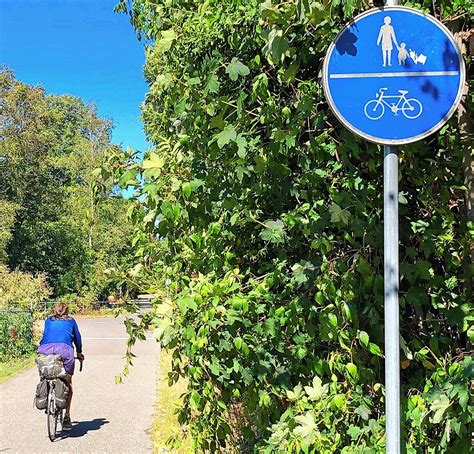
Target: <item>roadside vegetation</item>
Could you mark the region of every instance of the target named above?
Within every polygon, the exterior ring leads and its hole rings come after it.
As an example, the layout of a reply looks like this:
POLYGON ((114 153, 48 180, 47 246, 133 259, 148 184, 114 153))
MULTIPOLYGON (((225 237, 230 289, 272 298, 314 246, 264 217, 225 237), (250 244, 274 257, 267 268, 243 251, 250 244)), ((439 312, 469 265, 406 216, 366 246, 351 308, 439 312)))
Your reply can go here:
POLYGON ((104 186, 95 169, 108 159, 109 155, 121 148, 110 143, 112 127, 111 122, 98 116, 94 106, 72 96, 47 94, 42 87, 29 85, 17 80, 9 69, 3 67, 0 71, 0 360, 3 370, 17 370, 16 364, 23 365, 22 357, 28 358, 34 348, 32 333, 33 320, 43 314, 46 307, 37 303, 50 300, 70 302, 72 312, 90 313, 94 308, 94 302, 115 295, 121 290, 126 293, 127 287, 117 275, 117 270, 126 265, 132 254, 130 238, 134 228, 125 216, 128 203, 112 185, 104 186))
MULTIPOLYGON (((116 9, 129 14, 138 36, 146 42, 145 77, 150 87, 143 109, 144 128, 154 146, 141 161, 130 151, 119 150, 102 169, 103 181, 137 189, 127 213, 137 229, 133 242, 139 260, 125 271, 127 278, 152 292, 162 289, 169 278, 169 298, 160 298, 153 313, 144 315, 140 324, 130 324, 131 346, 152 325, 163 348, 172 352, 170 381, 187 380, 178 420, 190 431, 197 452, 257 452, 379 453, 384 451, 382 168, 382 149, 347 132, 329 112, 318 75, 327 48, 345 22, 371 5, 364 1, 239 0, 158 2, 121 0, 116 9)), ((464 453, 470 450, 472 357, 472 270, 473 224, 469 187, 472 131, 462 110, 438 134, 400 149, 400 213, 402 389, 402 435, 407 453, 464 453)), ((472 27, 472 2, 461 0, 417 3, 401 2, 435 14, 457 34, 468 61, 466 34, 472 27)))

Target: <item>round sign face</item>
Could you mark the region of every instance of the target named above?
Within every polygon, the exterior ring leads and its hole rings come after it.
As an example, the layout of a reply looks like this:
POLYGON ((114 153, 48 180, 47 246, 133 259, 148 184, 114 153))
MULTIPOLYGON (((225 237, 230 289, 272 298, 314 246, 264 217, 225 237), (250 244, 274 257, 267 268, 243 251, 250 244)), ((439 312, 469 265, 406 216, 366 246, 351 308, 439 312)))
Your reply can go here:
POLYGON ((445 124, 457 107, 461 98, 465 75, 464 63, 453 37, 447 28, 433 17, 411 8, 394 6, 370 10, 358 16, 343 29, 331 45, 325 58, 323 70, 323 86, 329 105, 339 120, 350 130, 368 140, 379 143, 393 145, 410 143, 424 138, 445 124))

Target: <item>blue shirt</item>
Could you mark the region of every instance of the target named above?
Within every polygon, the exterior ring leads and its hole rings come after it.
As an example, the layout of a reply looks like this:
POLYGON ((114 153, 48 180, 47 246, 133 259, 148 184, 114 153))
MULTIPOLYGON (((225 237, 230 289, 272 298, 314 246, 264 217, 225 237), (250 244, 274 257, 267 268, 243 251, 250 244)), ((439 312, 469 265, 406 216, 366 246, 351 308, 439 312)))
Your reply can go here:
POLYGON ((80 333, 76 321, 72 318, 68 318, 64 319, 52 317, 48 317, 45 321, 44 331, 43 336, 40 342, 40 345, 51 343, 64 343, 72 347, 74 344, 78 353, 82 353, 82 342, 80 333))

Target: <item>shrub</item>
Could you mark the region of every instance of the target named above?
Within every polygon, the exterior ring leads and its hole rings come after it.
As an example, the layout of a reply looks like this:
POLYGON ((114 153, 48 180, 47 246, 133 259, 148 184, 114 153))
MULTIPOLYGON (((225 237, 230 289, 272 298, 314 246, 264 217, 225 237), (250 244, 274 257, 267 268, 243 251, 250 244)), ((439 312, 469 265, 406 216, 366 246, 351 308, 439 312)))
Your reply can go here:
POLYGON ((5 266, 0 265, 0 307, 10 307, 17 306, 30 307, 31 303, 42 301, 50 295, 51 291, 46 282, 45 276, 41 274, 34 276, 32 274, 21 272, 17 270, 13 271, 9 271, 5 266))
MULTIPOLYGON (((367 4, 362 1, 275 1, 241 0, 156 2, 123 0, 120 8, 130 11, 135 29, 149 41, 145 74, 150 86, 143 112, 146 130, 155 147, 138 164, 128 152, 117 156, 103 172, 125 188, 132 184, 139 189, 129 211, 138 231, 133 242, 141 262, 128 274, 146 276, 149 290, 158 290, 168 276, 172 279, 171 294, 138 324, 132 319, 127 323, 132 344, 151 323, 164 348, 174 349, 171 382, 184 375, 188 384, 179 420, 188 424, 198 451, 228 450, 231 439, 245 440, 235 451, 380 453, 384 451, 383 323, 382 150, 348 133, 329 112, 317 75, 328 46, 346 21, 367 4)), ((472 412, 466 399, 471 363, 465 359, 468 337, 473 335, 468 265, 473 230, 465 215, 462 159, 468 145, 454 118, 438 135, 400 149, 400 215, 402 386, 404 413, 403 441, 408 452, 427 453, 463 452, 468 442, 468 427, 472 412)), ((443 15, 459 14, 468 3, 458 2, 459 12, 443 1, 443 15)))
POLYGON ((32 315, 28 310, 10 309, 0 309, 0 361, 19 358, 33 353, 35 349, 33 339, 33 322, 32 315))

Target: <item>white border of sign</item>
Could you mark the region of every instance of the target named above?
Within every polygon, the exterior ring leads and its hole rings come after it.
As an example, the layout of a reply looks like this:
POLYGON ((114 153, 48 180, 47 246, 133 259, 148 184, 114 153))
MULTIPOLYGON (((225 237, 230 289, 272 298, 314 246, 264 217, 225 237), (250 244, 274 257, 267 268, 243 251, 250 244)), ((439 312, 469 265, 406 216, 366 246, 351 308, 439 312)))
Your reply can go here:
POLYGON ((386 7, 376 8, 363 12, 347 23, 330 45, 326 54, 323 65, 323 73, 322 80, 324 93, 331 109, 340 122, 348 129, 365 139, 379 144, 390 145, 399 145, 411 143, 422 139, 430 135, 442 127, 451 117, 457 108, 462 98, 465 81, 465 64, 461 53, 455 41, 451 32, 437 19, 414 8, 401 6, 390 6, 386 7), (358 20, 365 16, 388 10, 401 10, 411 12, 431 21, 443 31, 450 41, 457 52, 460 69, 460 78, 457 95, 454 103, 449 111, 442 120, 430 129, 421 134, 409 138, 399 139, 386 139, 369 135, 356 128, 348 122, 338 110, 331 96, 328 84, 328 68, 329 60, 335 48, 335 43, 346 30, 358 20))

